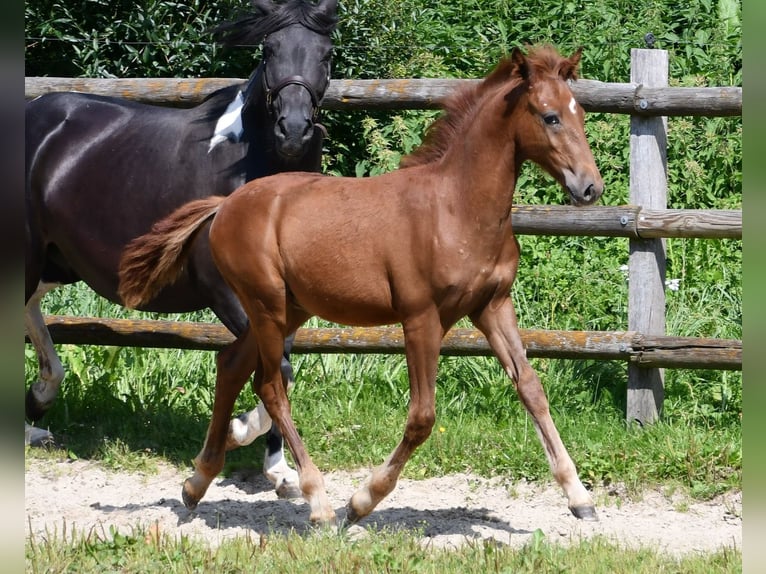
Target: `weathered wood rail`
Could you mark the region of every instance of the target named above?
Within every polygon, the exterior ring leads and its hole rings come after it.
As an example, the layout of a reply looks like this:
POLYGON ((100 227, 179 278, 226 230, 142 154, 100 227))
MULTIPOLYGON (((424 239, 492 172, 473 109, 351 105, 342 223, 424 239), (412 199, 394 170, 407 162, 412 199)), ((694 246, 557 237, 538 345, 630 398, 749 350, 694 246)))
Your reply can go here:
MULTIPOLYGON (((631 331, 570 331, 521 329, 521 334, 529 357, 579 359, 623 360, 644 368, 668 367, 729 370, 740 370, 742 365, 742 340, 735 340, 644 335, 631 331)), ((207 350, 219 350, 235 339, 223 325, 213 323, 76 317, 47 315, 45 319, 55 343, 207 350)), ((404 339, 401 327, 371 327, 367 328, 302 328, 297 331, 293 350, 295 354, 320 353, 400 354, 404 352, 404 339)), ((448 332, 443 341, 441 354, 447 356, 491 356, 492 352, 484 336, 477 329, 455 328, 448 332)))
POLYGON ((627 237, 635 239, 660 238, 693 238, 742 239, 742 210, 648 209, 633 205, 580 207, 551 205, 520 205, 514 207, 512 212, 514 232, 519 235, 601 236, 618 237, 627 237))
MULTIPOLYGON (((573 83, 573 92, 586 111, 653 116, 739 116, 742 112, 742 87, 676 87, 650 88, 640 84, 603 82, 594 80, 581 79, 573 83)), ((215 90, 246 81, 245 79, 217 78, 180 79, 170 78, 118 78, 114 79, 43 77, 25 77, 25 97, 29 99, 54 91, 75 91, 122 97, 146 103, 184 107, 196 106, 215 90)), ((338 110, 432 109, 438 107, 441 100, 461 85, 481 80, 465 79, 418 79, 331 80, 322 105, 323 109, 338 110)))

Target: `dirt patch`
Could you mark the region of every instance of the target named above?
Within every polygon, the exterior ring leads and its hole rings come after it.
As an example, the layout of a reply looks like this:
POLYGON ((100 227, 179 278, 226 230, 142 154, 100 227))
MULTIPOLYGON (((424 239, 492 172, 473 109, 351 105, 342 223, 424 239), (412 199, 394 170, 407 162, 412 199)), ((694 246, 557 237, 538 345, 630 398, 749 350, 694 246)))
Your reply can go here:
MULTIPOLYGON (((442 547, 456 547, 470 540, 487 539, 514 546, 524 545, 538 528, 551 540, 565 543, 599 535, 629 547, 647 546, 676 555, 694 552, 709 552, 725 547, 742 548, 742 492, 729 493, 709 502, 696 502, 680 496, 667 496, 657 491, 646 491, 639 500, 629 500, 616 489, 597 489, 593 494, 600 520, 595 523, 577 521, 567 510, 565 499, 558 487, 533 485, 459 474, 419 481, 404 479, 371 515, 352 528, 351 535, 362 536, 368 530, 385 528, 419 530, 427 543, 442 547)), ((302 532, 308 529, 308 505, 302 500, 279 500, 268 481, 258 473, 216 479, 195 511, 187 511, 180 499, 181 485, 186 475, 169 466, 162 466, 157 474, 114 472, 88 461, 51 461, 28 459, 25 475, 26 534, 38 537, 94 531, 108 534, 112 526, 126 534, 136 527, 157 528, 160 532, 205 539, 214 546, 224 539, 248 534, 302 532)), ((324 475, 328 493, 340 518, 345 516, 345 502, 367 476, 367 470, 355 472, 330 472, 324 475)))

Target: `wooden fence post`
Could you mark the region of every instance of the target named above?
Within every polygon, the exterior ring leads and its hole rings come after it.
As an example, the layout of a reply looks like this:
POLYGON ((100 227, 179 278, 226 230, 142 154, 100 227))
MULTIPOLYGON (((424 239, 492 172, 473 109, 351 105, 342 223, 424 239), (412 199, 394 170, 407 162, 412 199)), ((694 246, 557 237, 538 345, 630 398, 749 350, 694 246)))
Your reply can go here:
MULTIPOLYGON (((665 335, 665 283, 666 260, 665 239, 629 239, 629 276, 628 329, 647 335, 665 335)), ((649 209, 665 209, 667 204, 667 117, 632 115, 630 142, 630 203, 649 209)), ((652 423, 660 417, 664 395, 664 370, 659 368, 644 369, 628 364, 627 422, 652 423)), ((668 52, 656 49, 631 49, 631 83, 648 87, 665 87, 668 82, 668 52)), ((642 109, 647 109, 649 102, 641 98, 639 87, 636 104, 642 109)))

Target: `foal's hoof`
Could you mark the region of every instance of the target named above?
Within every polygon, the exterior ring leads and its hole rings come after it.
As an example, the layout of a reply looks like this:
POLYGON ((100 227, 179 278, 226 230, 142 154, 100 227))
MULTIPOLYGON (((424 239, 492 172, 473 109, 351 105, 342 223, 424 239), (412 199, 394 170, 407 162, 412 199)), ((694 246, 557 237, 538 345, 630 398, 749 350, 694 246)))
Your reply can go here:
POLYGON ((319 529, 334 528, 338 528, 339 524, 338 518, 332 510, 325 512, 316 514, 312 513, 309 518, 309 521, 312 526, 319 529))
POLYGON ((363 518, 351 505, 349 501, 346 507, 346 522, 350 525, 356 524, 360 520, 363 518))
POLYGON ((189 480, 187 479, 184 483, 182 490, 182 499, 185 506, 189 510, 193 510, 198 506, 199 498, 191 495, 188 491, 189 485, 188 487, 189 480))
POLYGON ((587 521, 597 521, 599 520, 595 510, 595 506, 581 506, 577 507, 570 507, 570 510, 575 517, 582 520, 587 521))

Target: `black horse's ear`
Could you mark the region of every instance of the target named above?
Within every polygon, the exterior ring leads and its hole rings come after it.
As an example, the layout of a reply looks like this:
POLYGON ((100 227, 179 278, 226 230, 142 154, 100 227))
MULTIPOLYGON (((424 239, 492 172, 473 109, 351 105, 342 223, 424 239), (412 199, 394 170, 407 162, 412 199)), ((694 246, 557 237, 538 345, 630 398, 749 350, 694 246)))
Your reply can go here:
POLYGON ((583 49, 581 45, 568 59, 566 59, 560 69, 560 75, 565 80, 576 80, 578 75, 578 71, 583 49))
POLYGON ((337 11, 338 0, 317 0, 317 7, 323 10, 326 14, 331 15, 336 13, 337 11))
POLYGON ((529 80, 529 69, 526 58, 520 48, 514 46, 510 58, 515 68, 514 73, 517 73, 525 81, 529 80))
POLYGON ((273 0, 251 0, 252 4, 255 9, 263 14, 270 14, 275 8, 275 4, 273 0))

